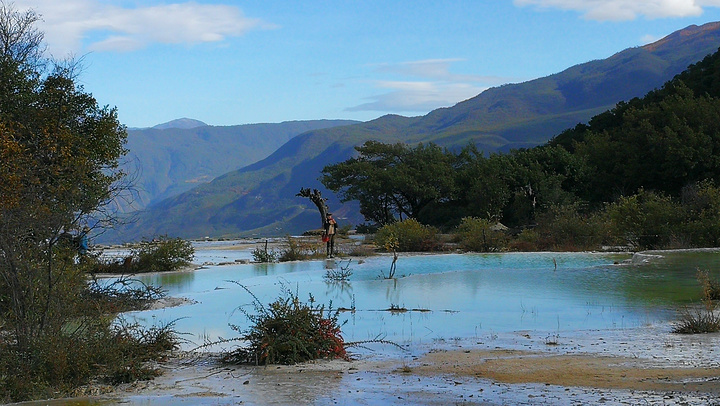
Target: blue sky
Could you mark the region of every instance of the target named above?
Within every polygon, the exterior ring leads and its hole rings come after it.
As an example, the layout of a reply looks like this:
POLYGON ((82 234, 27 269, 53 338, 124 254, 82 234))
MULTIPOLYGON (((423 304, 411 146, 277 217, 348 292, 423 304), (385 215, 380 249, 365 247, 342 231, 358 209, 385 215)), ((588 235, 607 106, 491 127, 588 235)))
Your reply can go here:
POLYGON ((649 43, 684 27, 720 20, 720 0, 433 0, 391 1, 199 0, 14 0, 16 9, 34 8, 41 16, 49 52, 58 59, 71 55, 82 58, 84 69, 79 81, 103 105, 117 106, 121 122, 131 127, 146 127, 187 116, 214 125, 227 125, 338 118, 367 121, 389 113, 415 116, 468 99, 490 87, 542 77, 590 60, 606 58, 624 49, 649 43))

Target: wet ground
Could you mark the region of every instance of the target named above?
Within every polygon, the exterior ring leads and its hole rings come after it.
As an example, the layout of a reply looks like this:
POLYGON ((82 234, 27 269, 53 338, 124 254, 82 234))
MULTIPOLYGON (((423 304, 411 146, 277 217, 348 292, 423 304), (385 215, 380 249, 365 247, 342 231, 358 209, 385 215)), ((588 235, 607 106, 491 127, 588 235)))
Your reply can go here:
POLYGON ((161 365, 164 374, 153 381, 124 386, 102 396, 54 402, 37 402, 33 405, 305 405, 664 405, 720 405, 720 334, 684 336, 670 333, 668 325, 628 329, 574 332, 568 335, 536 336, 531 332, 519 332, 490 335, 471 340, 452 340, 401 349, 376 343, 356 350, 353 361, 323 361, 291 366, 230 366, 219 364, 216 355, 183 353, 161 365))
POLYGON ((337 306, 357 307, 357 313, 343 313, 350 321, 342 330, 353 339, 371 338, 380 331, 403 347, 374 343, 352 348, 354 361, 324 361, 292 366, 229 366, 218 363, 218 354, 181 352, 158 367, 165 373, 154 380, 115 388, 96 387, 86 388, 91 397, 30 403, 40 405, 403 405, 720 405, 720 334, 680 335, 672 333, 673 308, 693 303, 687 296, 697 291, 696 269, 717 266, 717 251, 705 254, 684 253, 669 263, 655 260, 663 255, 638 257, 643 266, 619 266, 601 257, 570 254, 455 255, 401 258, 403 275, 395 282, 377 278, 387 259, 378 256, 355 266, 350 292, 327 285, 323 279, 326 263, 316 262, 263 266, 237 263, 231 254, 214 246, 204 254, 210 260, 231 263, 191 273, 157 276, 157 280, 170 287, 172 296, 185 297, 165 304, 181 306, 147 312, 149 320, 196 314, 198 336, 214 334, 216 325, 227 325, 234 308, 245 301, 238 293, 243 291, 227 279, 244 280, 267 302, 277 295, 279 279, 314 293, 318 299, 333 299, 337 306), (394 315, 379 310, 396 303, 431 310, 394 315))

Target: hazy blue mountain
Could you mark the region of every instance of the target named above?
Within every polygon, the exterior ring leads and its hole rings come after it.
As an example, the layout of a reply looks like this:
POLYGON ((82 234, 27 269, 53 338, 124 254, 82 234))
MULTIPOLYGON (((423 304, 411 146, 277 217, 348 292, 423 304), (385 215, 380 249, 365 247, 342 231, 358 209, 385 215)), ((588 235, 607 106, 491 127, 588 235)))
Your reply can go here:
POLYGON ((275 124, 255 124, 232 126, 208 126, 198 120, 180 119, 151 128, 128 130, 128 141, 126 146, 129 151, 124 168, 135 178, 135 188, 137 193, 131 207, 137 210, 169 197, 191 189, 199 184, 206 183, 220 175, 243 167, 266 157, 293 137, 310 130, 357 123, 357 121, 339 120, 294 121, 275 124))
POLYGON ((473 98, 448 108, 437 109, 424 116, 412 118, 390 115, 369 122, 335 128, 309 131, 289 141, 265 159, 218 177, 189 191, 165 200, 140 213, 136 222, 121 229, 113 237, 118 240, 133 240, 141 237, 162 234, 192 238, 207 236, 274 235, 293 234, 320 227, 320 220, 316 210, 309 201, 294 196, 301 187, 319 188, 329 199, 330 207, 342 223, 356 224, 362 220, 354 204, 341 205, 317 180, 323 167, 350 158, 354 152, 353 147, 371 139, 386 142, 431 142, 451 148, 460 148, 472 142, 487 152, 504 151, 517 147, 528 147, 544 143, 562 131, 612 107, 618 102, 642 96, 720 47, 720 22, 701 26, 691 26, 650 45, 625 50, 606 59, 587 62, 550 76, 522 83, 506 85, 490 89, 473 98))
POLYGON ((151 128, 155 129, 159 129, 159 130, 175 128, 176 129, 189 129, 199 127, 207 126, 207 124, 201 121, 193 119, 187 118, 183 118, 172 120, 166 123, 159 124, 151 128))

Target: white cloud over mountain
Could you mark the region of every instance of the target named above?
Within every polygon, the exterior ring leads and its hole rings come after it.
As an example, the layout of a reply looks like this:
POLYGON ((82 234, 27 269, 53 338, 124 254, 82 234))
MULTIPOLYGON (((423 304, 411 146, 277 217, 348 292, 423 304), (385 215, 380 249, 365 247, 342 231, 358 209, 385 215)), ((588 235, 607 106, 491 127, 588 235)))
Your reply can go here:
POLYGON ((536 6, 542 8, 553 8, 581 12, 586 19, 605 21, 613 21, 632 20, 640 17, 651 18, 687 17, 701 15, 704 7, 720 7, 720 0, 514 0, 514 4, 518 6, 536 6))
POLYGON ((450 65, 461 60, 457 59, 435 59, 431 60, 414 61, 391 64, 390 63, 374 65, 376 73, 406 78, 410 77, 419 79, 415 81, 405 80, 378 80, 373 82, 376 88, 386 91, 368 98, 371 101, 347 109, 347 111, 391 111, 399 113, 406 112, 426 112, 436 108, 452 106, 458 102, 475 96, 485 90, 490 85, 504 83, 507 79, 474 75, 455 74, 450 71, 450 65))
POLYGON ((59 58, 68 54, 89 51, 129 51, 143 48, 154 43, 173 44, 188 44, 223 41, 228 38, 240 36, 253 29, 272 28, 273 26, 261 20, 246 17, 239 8, 233 6, 205 4, 190 2, 130 8, 112 5, 95 0, 15 0, 15 7, 19 9, 33 8, 44 19, 40 26, 46 34, 50 52, 59 58))

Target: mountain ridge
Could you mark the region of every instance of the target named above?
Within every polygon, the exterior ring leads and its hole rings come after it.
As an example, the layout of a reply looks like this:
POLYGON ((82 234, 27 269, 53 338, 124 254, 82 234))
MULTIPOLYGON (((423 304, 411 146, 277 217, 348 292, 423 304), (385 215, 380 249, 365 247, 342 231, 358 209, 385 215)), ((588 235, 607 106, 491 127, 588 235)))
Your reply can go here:
POLYGON ((562 131, 613 107, 616 103, 644 95, 720 47, 720 23, 711 23, 671 34, 650 46, 630 48, 603 59, 576 65, 555 74, 523 83, 509 84, 489 89, 474 97, 447 108, 437 109, 421 117, 384 116, 368 122, 335 128, 311 131, 300 135, 279 148, 266 158, 236 171, 230 172, 174 198, 161 202, 152 210, 140 214, 140 221, 124 230, 124 238, 133 239, 140 235, 170 234, 188 238, 207 236, 277 235, 297 233, 320 226, 316 211, 309 203, 294 196, 301 187, 319 188, 328 199, 332 209, 346 223, 358 224, 362 219, 353 204, 342 204, 324 189, 318 180, 320 170, 326 165, 340 162, 354 155, 354 147, 368 140, 411 143, 432 142, 445 147, 458 149, 471 143, 488 153, 506 151, 512 148, 535 146, 546 142, 562 131))
POLYGON ((189 118, 182 118, 178 119, 175 119, 168 122, 159 124, 150 128, 162 130, 165 129, 190 129, 209 125, 201 121, 189 118))
MULTIPOLYGON (((206 183, 218 176, 253 163, 267 156, 293 137, 310 130, 357 123, 351 120, 308 120, 277 123, 248 124, 233 126, 197 126, 190 128, 178 128, 172 127, 129 130, 126 147, 129 151, 123 166, 124 170, 137 178, 135 183, 136 191, 132 206, 136 210, 150 206, 164 199, 186 191, 198 184, 206 183)), ((168 123, 178 122, 174 120, 168 123)))

